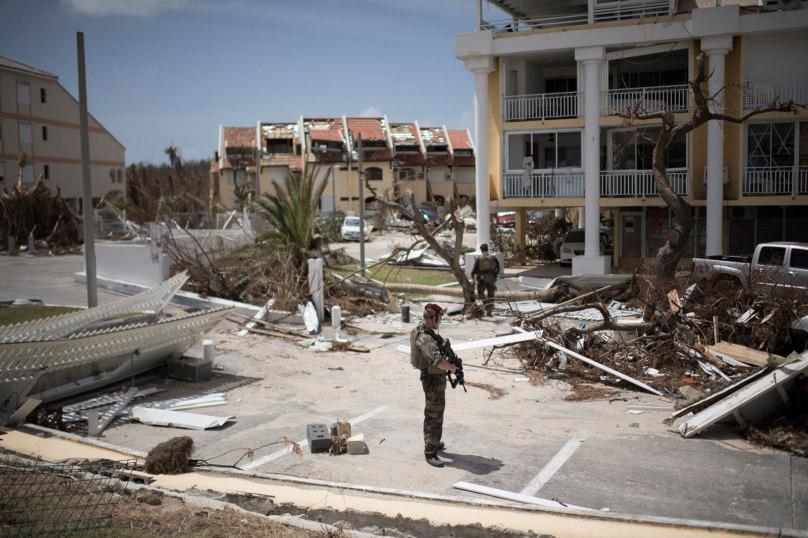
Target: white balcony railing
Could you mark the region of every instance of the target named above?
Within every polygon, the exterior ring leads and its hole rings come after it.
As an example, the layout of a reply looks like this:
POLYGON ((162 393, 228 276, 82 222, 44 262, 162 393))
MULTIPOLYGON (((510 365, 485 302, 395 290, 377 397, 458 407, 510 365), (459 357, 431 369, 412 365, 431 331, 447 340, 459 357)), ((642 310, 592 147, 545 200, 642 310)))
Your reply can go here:
POLYGON ((578 111, 583 109, 579 106, 583 97, 583 92, 564 92, 562 93, 555 93, 509 96, 503 98, 503 121, 543 120, 557 118, 577 117, 578 111))
MULTIPOLYGON (((603 171, 600 175, 600 197, 654 197, 659 196, 651 170, 619 170, 615 171, 603 171)), ((667 169, 668 180, 675 193, 681 196, 689 196, 689 171, 685 169, 667 169)))
POLYGON ((628 108, 633 109, 639 103, 638 111, 643 112, 669 111, 674 112, 686 112, 689 108, 689 88, 687 84, 653 87, 614 89, 606 90, 601 92, 601 116, 613 115, 613 111, 623 112, 628 108))
POLYGON ((564 169, 558 169, 550 171, 537 172, 531 173, 531 183, 529 188, 524 188, 523 181, 523 173, 507 173, 503 175, 503 198, 584 198, 584 174, 582 170, 564 169))
POLYGON ((530 19, 521 19, 515 20, 512 18, 497 20, 485 21, 481 24, 482 30, 494 30, 498 33, 521 31, 577 25, 588 24, 588 15, 585 13, 575 13, 577 14, 547 16, 543 17, 537 17, 530 19))
POLYGON ((595 0, 594 11, 594 21, 599 22, 651 17, 666 16, 675 13, 675 2, 668 0, 595 0))
POLYGON ((743 196, 788 195, 808 195, 808 167, 748 167, 744 169, 743 182, 743 196))
POLYGON ((775 101, 782 103, 786 103, 791 100, 799 104, 803 104, 808 102, 808 78, 793 78, 789 79, 779 79, 749 80, 744 83, 744 108, 749 109, 759 107, 764 107, 775 101))

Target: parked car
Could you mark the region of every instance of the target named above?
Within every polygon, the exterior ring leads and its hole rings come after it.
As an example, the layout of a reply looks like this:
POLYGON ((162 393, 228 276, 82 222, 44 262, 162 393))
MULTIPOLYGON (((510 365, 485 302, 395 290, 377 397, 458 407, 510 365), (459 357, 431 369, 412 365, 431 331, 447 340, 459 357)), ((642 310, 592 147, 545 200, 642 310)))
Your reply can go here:
MULTIPOLYGON (((569 230, 561 246, 559 260, 561 265, 571 265, 574 257, 584 255, 585 247, 585 228, 577 228, 569 230)), ((599 235, 600 239, 599 244, 600 255, 609 255, 613 254, 613 243, 605 232, 601 231, 599 235)))
POLYGON ((494 219, 497 226, 504 227, 515 227, 516 216, 516 212, 500 212, 495 214, 494 219))
POLYGON ((747 284, 752 273, 761 273, 761 278, 756 280, 756 290, 761 293, 769 293, 776 287, 797 289, 801 291, 808 289, 808 243, 771 242, 758 244, 752 257, 734 256, 736 257, 718 256, 707 258, 694 258, 690 266, 693 272, 693 281, 700 281, 714 274, 719 274, 740 284, 747 284))
MULTIPOLYGON (((421 215, 427 222, 428 224, 432 224, 439 225, 443 223, 443 219, 431 208, 426 206, 416 206, 421 215)), ((403 215, 402 216, 402 220, 411 220, 411 219, 403 215)))
POLYGON ((341 222, 346 216, 344 212, 340 211, 329 211, 321 214, 317 219, 322 223, 324 223, 332 220, 336 220, 341 222))
POLYGON ((533 224, 537 223, 539 221, 543 218, 548 215, 554 214, 554 211, 540 210, 531 212, 528 216, 528 223, 533 224))
MULTIPOLYGON (((341 228, 341 235, 343 240, 347 241, 353 240, 360 241, 360 218, 357 216, 349 216, 344 218, 341 228)), ((370 230, 369 225, 365 221, 363 229, 365 240, 369 240, 370 234, 370 230)))

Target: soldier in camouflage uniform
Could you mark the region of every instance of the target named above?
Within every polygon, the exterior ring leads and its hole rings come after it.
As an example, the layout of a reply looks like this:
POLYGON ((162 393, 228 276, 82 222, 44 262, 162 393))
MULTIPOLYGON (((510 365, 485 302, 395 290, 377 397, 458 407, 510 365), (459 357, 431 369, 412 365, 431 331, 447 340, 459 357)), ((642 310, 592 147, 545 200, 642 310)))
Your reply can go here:
POLYGON ((488 245, 483 243, 480 247, 481 255, 476 260, 471 275, 477 279, 478 298, 482 300, 486 311, 486 315, 491 316, 494 305, 493 299, 495 295, 497 277, 500 272, 500 267, 498 259, 488 253, 488 245))
POLYGON ((438 451, 443 449, 445 444, 441 442, 447 380, 447 372, 455 373, 457 368, 444 358, 435 339, 428 333, 427 329, 437 332, 443 315, 443 309, 435 304, 431 303, 426 305, 424 312, 424 320, 412 332, 410 336, 411 352, 411 362, 414 367, 421 370, 420 378, 425 395, 424 427, 425 457, 428 464, 437 467, 444 467, 444 463, 437 456, 438 451))

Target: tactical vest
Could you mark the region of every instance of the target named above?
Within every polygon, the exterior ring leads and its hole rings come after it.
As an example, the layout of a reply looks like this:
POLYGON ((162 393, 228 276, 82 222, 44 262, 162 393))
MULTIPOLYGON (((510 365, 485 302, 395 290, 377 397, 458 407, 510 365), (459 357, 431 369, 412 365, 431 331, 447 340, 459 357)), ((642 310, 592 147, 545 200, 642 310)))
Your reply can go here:
POLYGON ((497 267, 498 261, 495 257, 489 254, 484 254, 478 258, 481 277, 480 279, 487 283, 495 282, 498 272, 497 267))
POLYGON ((416 344, 416 341, 419 335, 425 333, 425 328, 423 324, 419 324, 410 334, 411 364, 414 368, 421 370, 427 369, 428 373, 434 375, 445 374, 445 371, 431 365, 427 358, 421 351, 416 344))

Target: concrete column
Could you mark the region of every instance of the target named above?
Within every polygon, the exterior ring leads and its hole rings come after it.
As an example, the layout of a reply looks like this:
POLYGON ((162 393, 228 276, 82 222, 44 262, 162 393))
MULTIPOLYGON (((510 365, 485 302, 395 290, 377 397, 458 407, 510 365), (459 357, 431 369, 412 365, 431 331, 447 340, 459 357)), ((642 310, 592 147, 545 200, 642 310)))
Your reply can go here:
POLYGON ((556 219, 563 220, 561 219, 566 219, 567 212, 566 208, 556 208, 555 211, 555 215, 556 219))
POLYGON ((573 258, 573 274, 608 274, 611 267, 610 259, 600 254, 599 217, 599 163, 601 67, 605 58, 605 47, 587 47, 576 49, 574 58, 584 66, 584 134, 583 147, 585 182, 585 208, 583 215, 585 234, 585 255, 573 258))
POLYGON ((578 220, 577 227, 580 228, 585 228, 585 207, 579 207, 578 210, 578 220))
POLYGON ((490 243, 490 212, 489 208, 490 200, 488 139, 489 135, 488 128, 489 109, 488 86, 489 74, 495 70, 496 64, 494 58, 490 56, 478 56, 465 59, 465 67, 474 74, 475 80, 475 162, 476 168, 475 187, 477 222, 477 251, 482 243, 490 243))
MULTIPOLYGON (((318 317, 321 322, 324 318, 324 301, 323 278, 323 260, 320 258, 308 259, 309 283, 310 293, 312 297, 312 301, 317 311, 318 317)), ((359 233, 362 233, 361 228, 359 233)))
MULTIPOLYGON (((707 210, 706 227, 706 256, 723 255, 722 233, 723 207, 723 160, 724 129, 723 122, 711 121, 707 125, 707 199, 706 206, 707 210)), ((725 56, 732 51, 732 36, 725 35, 703 38, 701 42, 702 51, 708 55, 708 71, 711 75, 708 81, 708 90, 711 95, 716 95, 725 83, 725 56)), ((717 99, 711 106, 711 110, 718 113, 723 113, 723 95, 718 95, 717 99)))

